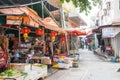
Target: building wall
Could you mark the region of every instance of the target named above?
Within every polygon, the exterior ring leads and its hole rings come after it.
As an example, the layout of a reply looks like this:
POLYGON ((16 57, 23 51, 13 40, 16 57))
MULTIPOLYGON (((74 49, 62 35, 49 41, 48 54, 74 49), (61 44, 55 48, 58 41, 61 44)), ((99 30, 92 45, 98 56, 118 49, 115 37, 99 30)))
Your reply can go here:
POLYGON ((120 45, 119 46, 120 42, 120 33, 115 36, 117 37, 112 38, 111 41, 113 50, 115 54, 114 55, 115 57, 119 57, 118 56, 120 57, 120 45))
POLYGON ((111 45, 114 52, 114 55, 116 58, 117 54, 117 49, 116 51, 117 48, 116 43, 117 45, 116 38, 112 38, 111 41, 111 45))
MULTIPOLYGON (((99 6, 99 26, 107 25, 116 24, 120 24, 120 0, 102 0, 102 5, 99 6), (109 3, 110 6, 108 6, 109 3)), ((119 34, 118 33, 115 37, 111 38, 111 45, 113 49, 115 54, 114 55, 115 57, 119 56, 120 58, 120 31, 119 34)), ((108 40, 104 39, 106 45, 108 43, 106 41, 108 40)), ((110 27, 112 27, 111 25, 110 27)))
POLYGON ((116 56, 119 56, 120 58, 120 44, 119 46, 120 42, 120 32, 118 35, 117 34, 115 38, 116 42, 115 40, 116 44, 113 45, 116 45, 116 56))
POLYGON ((111 15, 112 16, 110 16, 112 20, 113 24, 115 22, 120 22, 119 19, 120 21, 120 0, 111 0, 111 13, 110 11, 111 15))
POLYGON ((101 7, 99 11, 99 18, 100 22, 99 22, 101 26, 103 25, 107 25, 111 24, 115 23, 114 24, 119 22, 120 24, 120 0, 103 0, 102 4, 103 3, 101 6, 98 7, 101 7), (108 6, 109 5, 111 6, 108 6))

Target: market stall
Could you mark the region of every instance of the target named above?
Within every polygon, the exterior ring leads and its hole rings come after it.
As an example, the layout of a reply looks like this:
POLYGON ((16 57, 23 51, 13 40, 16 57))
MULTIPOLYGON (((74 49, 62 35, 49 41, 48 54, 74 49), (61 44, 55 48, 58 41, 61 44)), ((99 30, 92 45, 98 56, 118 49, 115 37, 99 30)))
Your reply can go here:
MULTIPOLYGON (((0 68, 2 73, 0 73, 0 79, 4 80, 6 77, 6 79, 10 78, 18 80, 23 80, 24 77, 25 79, 26 80, 36 80, 43 77, 47 76, 47 65, 43 65, 45 66, 44 69, 41 65, 43 64, 32 64, 32 69, 31 66, 30 68, 31 64, 27 64, 24 63, 27 62, 27 59, 31 59, 34 52, 32 48, 35 48, 32 46, 34 46, 33 42, 35 38, 36 37, 28 37, 30 32, 34 34, 34 35, 38 33, 40 32, 36 29, 40 26, 37 25, 41 25, 41 20, 37 14, 33 11, 32 10, 27 8, 28 7, 17 7, 15 8, 4 8, 0 10, 0 12, 6 15, 7 15, 6 20, 7 24, 1 25, 0 27, 3 28, 4 33, 6 33, 10 39, 10 42, 13 42, 9 48, 10 48, 8 52, 9 52, 10 62, 14 62, 13 63, 9 63, 9 65, 6 69, 2 70, 2 68, 0 68), (31 30, 37 30, 35 34, 35 31, 31 31, 30 27, 28 26, 34 26, 34 29, 31 30), (27 65, 27 69, 30 71, 22 70, 22 71, 19 69, 24 68, 22 69, 26 68, 26 64, 27 65), (14 29, 17 33, 15 34, 13 34, 14 29), (28 75, 25 77, 21 75, 26 74, 28 75), (25 16, 20 16, 24 13, 25 11, 25 16), (7 32, 10 32, 7 30, 12 30, 10 34, 7 32), (15 16, 9 16, 10 14, 13 15, 17 15, 15 16), (13 36, 11 35, 10 35, 12 32, 13 36)), ((4 38, 7 38, 3 36, 2 36, 0 41, 2 46, 1 51, 2 53, 2 50, 6 53, 8 49, 7 44, 8 46, 8 44, 4 38), (5 45, 4 43, 5 41, 5 45)), ((6 65, 7 63, 7 59, 2 56, 0 59, 1 59, 1 63, 0 67, 2 67, 6 65)), ((36 51, 39 49, 34 50, 36 51)), ((41 58, 40 55, 39 58, 41 58)), ((34 59, 36 58, 34 57, 33 57, 34 59)), ((29 63, 31 63, 30 60, 29 63)), ((36 40, 35 42, 37 42, 36 40)), ((38 45, 37 47, 39 47, 38 45)))
MULTIPOLYGON (((55 49, 54 48, 54 44, 56 41, 57 34, 65 33, 65 31, 58 26, 54 21, 53 19, 49 17, 44 19, 41 19, 37 13, 28 7, 22 6, 18 7, 6 8, 1 8, 0 10, 1 14, 7 15, 6 16, 6 21, 7 23, 3 25, 1 25, 5 30, 6 34, 10 36, 9 38, 13 41, 13 43, 10 50, 11 58, 12 59, 9 67, 1 73, 0 74, 0 78, 4 80, 6 77, 6 79, 10 78, 18 80, 24 80, 22 79, 29 80, 36 80, 40 78, 43 78, 47 76, 48 65, 53 65, 52 60, 55 49), (15 31, 14 37, 9 34, 7 34, 7 31, 10 29, 16 30, 15 31), (35 36, 31 36, 32 33, 35 36), (13 75, 9 75, 12 73, 13 73, 13 75), (26 75, 23 75, 24 74, 26 75)), ((64 40, 64 39, 65 38, 61 39, 64 40)), ((63 44, 62 44, 63 46, 65 45, 63 44)), ((12 30, 11 32, 13 32, 12 30)))

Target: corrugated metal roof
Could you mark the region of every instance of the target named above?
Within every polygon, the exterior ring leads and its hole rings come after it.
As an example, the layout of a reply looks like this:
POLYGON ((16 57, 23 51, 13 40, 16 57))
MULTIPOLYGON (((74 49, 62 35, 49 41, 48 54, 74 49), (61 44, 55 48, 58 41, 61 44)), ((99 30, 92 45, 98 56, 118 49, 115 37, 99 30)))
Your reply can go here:
POLYGON ((0 0, 0 8, 11 7, 19 6, 24 5, 30 5, 34 4, 39 3, 42 1, 40 0, 0 0))
POLYGON ((58 8, 60 8, 61 7, 60 0, 47 0, 48 2, 58 8))
MULTIPOLYGON (((27 6, 37 4, 43 2, 40 0, 0 0, 0 8, 12 7, 21 6, 27 6)), ((49 1, 43 0, 44 4, 47 8, 49 11, 53 11, 59 9, 48 2, 49 1)))

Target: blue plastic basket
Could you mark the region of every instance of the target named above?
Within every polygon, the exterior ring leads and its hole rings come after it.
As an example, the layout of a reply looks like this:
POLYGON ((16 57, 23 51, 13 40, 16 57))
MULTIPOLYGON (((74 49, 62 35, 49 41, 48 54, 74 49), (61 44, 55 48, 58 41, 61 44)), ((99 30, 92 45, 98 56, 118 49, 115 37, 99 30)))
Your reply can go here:
POLYGON ((117 62, 117 61, 116 57, 111 57, 111 62, 117 62))

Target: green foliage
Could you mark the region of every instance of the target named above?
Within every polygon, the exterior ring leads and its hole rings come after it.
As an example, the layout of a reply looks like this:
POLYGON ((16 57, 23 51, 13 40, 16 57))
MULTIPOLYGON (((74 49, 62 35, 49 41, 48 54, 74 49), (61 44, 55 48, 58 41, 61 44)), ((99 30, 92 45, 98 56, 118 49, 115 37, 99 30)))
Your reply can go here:
POLYGON ((103 2, 100 0, 60 0, 61 3, 64 3, 64 1, 68 2, 72 1, 75 7, 78 7, 80 10, 80 12, 85 12, 86 14, 86 15, 90 12, 88 11, 92 9, 92 6, 96 6, 97 4, 101 4, 103 2))
POLYGON ((66 2, 70 2, 70 0, 66 0, 66 2))
POLYGON ((64 0, 60 0, 60 3, 64 3, 64 0))

